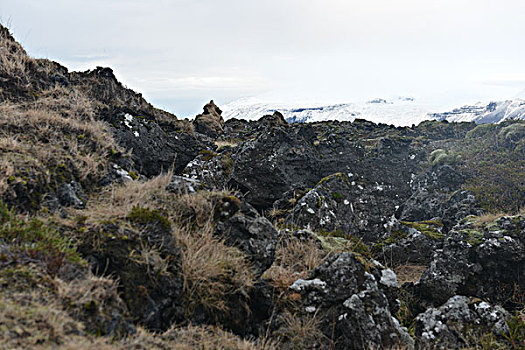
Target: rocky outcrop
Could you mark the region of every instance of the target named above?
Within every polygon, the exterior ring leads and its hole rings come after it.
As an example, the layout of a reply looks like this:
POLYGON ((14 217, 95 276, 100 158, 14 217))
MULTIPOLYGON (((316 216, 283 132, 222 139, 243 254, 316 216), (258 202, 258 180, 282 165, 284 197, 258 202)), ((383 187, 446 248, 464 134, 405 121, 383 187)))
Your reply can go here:
POLYGON ((420 282, 415 286, 421 298, 432 305, 439 305, 443 303, 449 298, 455 295, 473 296, 503 303, 508 306, 513 307, 513 296, 516 290, 525 290, 525 262, 523 258, 525 254, 525 216, 515 216, 513 217, 502 217, 491 223, 481 223, 477 217, 467 217, 462 224, 455 227, 449 234, 441 250, 437 250, 430 265, 421 278, 420 282))
POLYGON ((119 144, 131 151, 134 163, 139 172, 149 177, 171 170, 178 174, 182 172, 186 165, 198 155, 200 151, 206 147, 191 134, 182 132, 170 131, 166 128, 162 128, 157 122, 149 120, 138 114, 121 112, 113 115, 109 120, 112 126, 114 135, 119 144))
POLYGON ((458 295, 451 298, 438 308, 430 308, 423 313, 417 316, 415 326, 416 343, 419 348, 446 349, 458 349, 468 347, 470 342, 475 343, 480 334, 493 332, 497 336, 502 338, 510 331, 506 322, 510 315, 501 306, 493 305, 481 300, 458 295))
POLYGON ((372 250, 376 259, 390 266, 397 266, 409 263, 421 265, 428 265, 432 259, 435 251, 442 247, 445 236, 443 233, 443 225, 437 221, 409 222, 400 222, 393 220, 391 229, 382 240, 378 241, 372 245, 372 250))
POLYGON ((335 233, 339 235, 352 235, 363 238, 367 241, 377 241, 383 231, 391 225, 392 218, 396 209, 396 197, 389 186, 373 184, 369 181, 351 173, 337 173, 322 179, 317 185, 298 200, 287 219, 288 223, 302 227, 307 227, 318 232, 335 233))
POLYGON ((204 109, 203 113, 196 116, 193 122, 194 127, 195 131, 206 135, 210 137, 214 138, 218 136, 224 132, 224 121, 221 115, 222 111, 218 108, 212 100, 202 108, 204 109))
POLYGON ((267 269, 271 266, 275 258, 275 250, 279 238, 278 233, 270 221, 264 217, 260 216, 256 210, 250 205, 241 201, 235 196, 223 197, 216 207, 215 214, 218 220, 214 234, 224 239, 226 244, 239 248, 242 252, 246 254, 252 265, 257 276, 260 276, 267 269))
POLYGON ((305 313, 314 313, 321 321, 321 329, 335 349, 389 348, 399 346, 407 346, 412 349, 412 341, 407 332, 392 315, 398 305, 390 305, 384 289, 389 288, 398 289, 397 280, 392 271, 384 269, 379 265, 369 264, 359 256, 351 253, 341 253, 332 257, 316 269, 310 279, 306 280, 300 279, 290 286, 291 290, 301 294, 302 307, 305 313))
POLYGON ((481 209, 476 205, 474 196, 468 192, 459 190, 466 179, 459 172, 449 165, 438 165, 433 167, 428 171, 418 176, 412 180, 412 189, 413 193, 409 199, 402 205, 400 219, 407 221, 418 221, 439 219, 444 225, 447 231, 460 220, 467 215, 477 215, 481 214, 481 209))
POLYGON ((266 115, 260 118, 258 122, 263 125, 276 126, 287 126, 288 124, 284 117, 280 112, 276 111, 271 115, 266 115))

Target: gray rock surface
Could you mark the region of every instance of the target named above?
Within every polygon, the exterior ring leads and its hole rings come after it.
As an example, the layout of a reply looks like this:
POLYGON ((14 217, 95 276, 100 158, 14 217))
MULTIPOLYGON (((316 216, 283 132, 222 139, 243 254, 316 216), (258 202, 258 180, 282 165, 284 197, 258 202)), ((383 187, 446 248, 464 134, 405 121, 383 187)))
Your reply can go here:
POLYGON ((468 334, 474 326, 479 333, 482 330, 487 333, 493 332, 497 335, 503 335, 509 331, 506 321, 509 317, 508 312, 500 306, 494 306, 484 301, 479 300, 457 295, 452 297, 438 308, 430 308, 423 313, 417 316, 415 325, 416 343, 419 348, 446 349, 456 349, 463 348, 470 345, 464 341, 469 337, 476 337, 475 333, 468 334))
POLYGON ((323 332, 333 343, 335 349, 391 348, 398 346, 413 347, 413 342, 406 330, 400 326, 399 322, 393 315, 395 308, 390 305, 385 290, 390 288, 397 289, 397 280, 392 271, 383 269, 378 265, 369 265, 357 255, 350 253, 342 253, 333 256, 315 270, 311 279, 296 281, 290 288, 302 294, 302 303, 305 313, 314 310, 322 321, 321 328, 323 332))

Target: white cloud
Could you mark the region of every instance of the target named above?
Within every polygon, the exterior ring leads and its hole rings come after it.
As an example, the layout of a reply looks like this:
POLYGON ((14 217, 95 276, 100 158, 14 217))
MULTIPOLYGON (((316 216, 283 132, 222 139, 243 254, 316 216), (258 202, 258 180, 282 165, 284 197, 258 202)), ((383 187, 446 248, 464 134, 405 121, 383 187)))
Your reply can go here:
POLYGON ((200 101, 215 98, 224 102, 247 95, 264 95, 282 99, 308 99, 343 101, 383 95, 410 94, 465 104, 472 99, 497 98, 518 93, 521 77, 505 87, 485 83, 498 80, 500 76, 525 77, 525 46, 521 44, 525 26, 525 2, 514 0, 491 1, 487 0, 257 0, 250 1, 230 0, 114 0, 110 1, 56 0, 0 0, 0 18, 10 19, 15 35, 34 56, 54 58, 74 69, 92 68, 96 65, 110 65, 127 85, 142 92, 149 98, 184 114, 200 112, 200 101), (175 104, 187 106, 180 110, 175 104))

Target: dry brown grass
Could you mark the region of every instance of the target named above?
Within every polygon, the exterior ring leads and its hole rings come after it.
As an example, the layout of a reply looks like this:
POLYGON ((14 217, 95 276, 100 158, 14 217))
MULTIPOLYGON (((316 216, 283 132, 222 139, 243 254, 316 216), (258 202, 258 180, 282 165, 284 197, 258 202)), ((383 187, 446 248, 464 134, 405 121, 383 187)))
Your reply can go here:
POLYGON ((214 142, 217 147, 217 150, 220 151, 224 149, 225 148, 232 147, 236 147, 239 143, 242 140, 232 139, 230 140, 217 140, 214 142))
POLYGON ((319 244, 318 240, 314 238, 303 240, 294 238, 287 240, 281 240, 278 245, 276 251, 276 258, 272 266, 264 273, 262 277, 271 280, 274 286, 279 288, 285 290, 299 278, 306 278, 310 271, 321 264, 332 253, 322 249, 319 244))
POLYGON ((422 273, 426 270, 427 266, 418 265, 410 264, 404 264, 406 265, 401 265, 393 268, 398 280, 400 286, 406 282, 416 282, 420 280, 422 273))
MULTIPOLYGON (((247 290, 252 286, 253 276, 248 262, 242 252, 236 248, 225 245, 223 241, 214 236, 213 212, 214 206, 218 199, 232 193, 226 192, 202 192, 191 194, 176 194, 165 191, 173 174, 167 173, 146 182, 131 182, 110 188, 104 192, 96 199, 92 199, 85 210, 77 211, 78 215, 86 217, 85 224, 98 226, 101 222, 115 222, 119 219, 122 225, 128 224, 126 219, 134 207, 139 206, 143 208, 158 209, 167 214, 172 226, 173 234, 181 250, 180 259, 180 268, 183 281, 183 292, 187 305, 187 312, 191 313, 197 307, 201 306, 211 312, 228 312, 226 301, 229 296, 243 290, 247 290)), ((168 268, 168 262, 162 260, 157 251, 143 247, 140 254, 129 257, 141 263, 156 260, 154 266, 158 266, 160 270, 168 268)))
POLYGON ((187 350, 199 349, 202 350, 216 350, 220 349, 239 350, 268 350, 277 349, 276 344, 262 339, 257 339, 253 341, 242 339, 217 327, 209 326, 190 326, 178 328, 172 328, 164 333, 154 335, 139 328, 137 335, 122 342, 121 348, 126 349, 164 349, 187 350))
POLYGON ((477 216, 474 222, 474 226, 477 227, 481 227, 487 224, 492 222, 501 217, 510 215, 503 212, 498 212, 500 213, 489 213, 479 216, 477 216))
POLYGON ((154 207, 171 195, 164 190, 169 185, 172 175, 171 171, 167 173, 159 176, 145 182, 131 181, 119 186, 112 186, 107 188, 89 202, 86 209, 77 213, 87 217, 87 222, 96 223, 117 218, 125 218, 133 208, 138 205, 142 207, 154 207))
MULTIPOLYGON (((40 298, 36 295, 19 296, 14 300, 7 300, 3 298, 0 302, 0 349, 47 349, 80 350, 107 350, 142 349, 175 349, 184 350, 197 349, 210 350, 214 349, 263 350, 278 349, 274 343, 259 339, 255 341, 244 340, 219 328, 210 326, 190 326, 178 328, 173 328, 164 333, 158 334, 152 333, 140 328, 137 333, 121 340, 115 340, 105 337, 97 337, 85 332, 83 325, 64 311, 60 304, 54 302, 44 303, 35 301, 40 298)), ((72 292, 78 289, 73 287, 72 292)))
POLYGON ((83 325, 74 319, 62 310, 61 306, 55 302, 45 303, 39 302, 40 296, 33 294, 27 294, 25 295, 19 295, 12 299, 3 297, 0 303, 0 343, 2 348, 7 349, 26 349, 38 347, 43 348, 51 348, 56 347, 66 339, 71 338, 77 338, 79 341, 81 337, 74 335, 83 332, 83 325))
POLYGON ((0 156, 2 160, 0 164, 0 196, 7 192, 10 184, 32 182, 32 188, 37 187, 36 191, 42 193, 46 192, 61 182, 73 180, 93 182, 99 179, 105 172, 111 154, 118 148, 105 124, 88 118, 84 119, 74 113, 83 113, 80 111, 62 114, 46 108, 9 103, 1 103, 0 108, 0 156))
POLYGON ((39 97, 35 100, 24 104, 21 106, 26 109, 41 110, 52 111, 59 115, 75 120, 90 121, 90 122, 95 120, 95 101, 90 99, 76 88, 69 88, 57 86, 54 87, 39 93, 39 97))
POLYGON ((0 27, 0 74, 7 76, 15 76, 21 79, 27 76, 26 68, 30 58, 20 44, 12 39, 6 29, 0 27))
POLYGON ((183 282, 183 292, 188 304, 187 308, 190 313, 200 305, 210 312, 228 312, 226 301, 227 297, 241 291, 247 291, 252 285, 254 276, 244 255, 236 248, 227 246, 220 240, 213 236, 213 225, 209 222, 197 232, 190 229, 180 229, 175 234, 182 249, 181 258, 181 267, 183 282))
POLYGON ((8 188, 8 184, 9 180, 13 175, 14 173, 14 169, 13 165, 8 159, 4 158, 0 160, 0 194, 5 192, 8 188))
POLYGON ((327 340, 320 328, 321 323, 320 319, 316 317, 318 315, 314 314, 306 315, 301 317, 297 317, 286 310, 283 317, 283 327, 280 328, 278 332, 283 341, 282 348, 289 349, 299 349, 316 348, 327 340))

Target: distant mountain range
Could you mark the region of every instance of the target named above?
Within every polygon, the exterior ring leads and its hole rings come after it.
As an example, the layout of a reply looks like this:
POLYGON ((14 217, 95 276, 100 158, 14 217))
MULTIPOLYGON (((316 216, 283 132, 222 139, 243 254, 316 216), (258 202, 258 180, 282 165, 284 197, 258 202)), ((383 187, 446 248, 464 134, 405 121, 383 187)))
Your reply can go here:
POLYGON ((508 119, 525 119, 525 99, 515 99, 497 102, 491 102, 487 104, 483 103, 479 103, 475 105, 460 107, 449 112, 439 113, 433 113, 429 115, 432 119, 453 121, 457 122, 464 121, 473 121, 480 124, 487 123, 498 123, 508 119))
POLYGON ((358 119, 365 119, 377 123, 392 124, 398 126, 408 126, 419 123, 425 120, 447 120, 452 122, 471 121, 478 123, 498 123, 506 119, 525 119, 525 91, 513 99, 504 101, 483 103, 456 108, 451 111, 440 112, 440 108, 421 104, 412 97, 399 97, 390 100, 378 98, 366 102, 356 103, 346 103, 327 105, 315 103, 299 104, 269 103, 261 102, 251 98, 238 100, 222 106, 224 119, 233 118, 251 120, 257 120, 263 116, 277 111, 281 112, 288 122, 318 122, 330 120, 351 121, 358 119))

